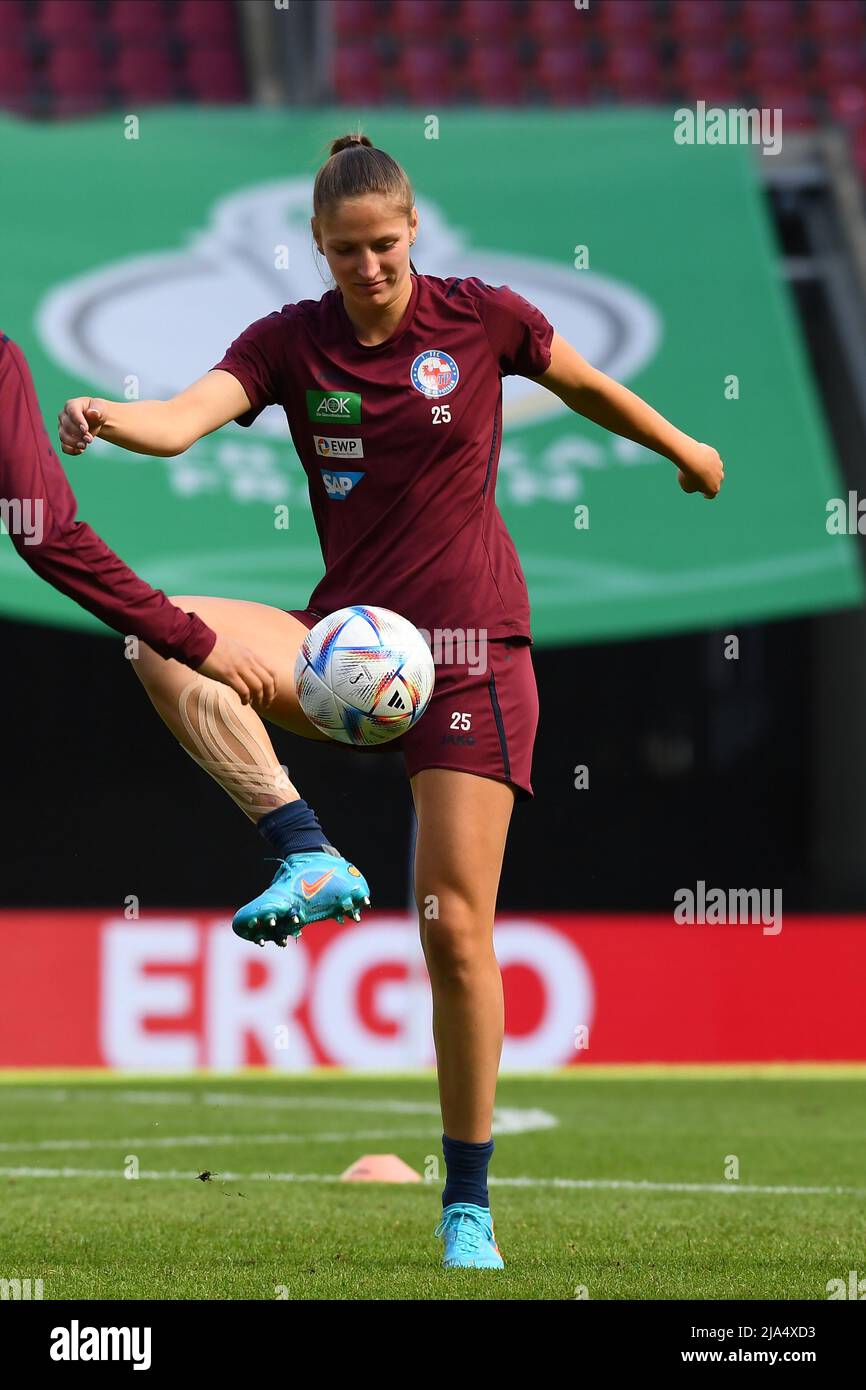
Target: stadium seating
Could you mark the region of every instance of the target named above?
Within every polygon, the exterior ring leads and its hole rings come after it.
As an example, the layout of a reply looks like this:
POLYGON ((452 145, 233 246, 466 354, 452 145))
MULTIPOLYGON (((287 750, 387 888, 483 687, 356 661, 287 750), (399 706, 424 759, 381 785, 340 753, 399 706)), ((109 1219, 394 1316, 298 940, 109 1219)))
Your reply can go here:
POLYGON ((468 99, 492 105, 520 105, 526 98, 526 87, 524 70, 513 44, 485 42, 471 46, 466 61, 458 77, 458 83, 468 99))
MULTIPOLYGON (((331 19, 330 100, 356 105, 392 103, 578 106, 595 102, 674 104, 703 100, 712 105, 781 105, 787 130, 834 119, 858 138, 866 122, 866 0, 596 0, 582 11, 570 0, 319 0, 331 19)), ((59 116, 101 109, 115 102, 242 102, 248 94, 237 6, 232 0, 0 0, 0 106, 30 116, 59 116), (64 57, 65 50, 86 41, 100 60, 84 71, 64 57)))
POLYGON ((125 102, 152 103, 177 100, 177 84, 175 72, 166 53, 158 47, 142 46, 137 40, 117 51, 113 73, 115 82, 125 102))
POLYGON ((92 32, 98 20, 98 14, 92 0, 41 0, 34 14, 35 23, 39 34, 49 41, 69 37, 76 40, 92 32))
POLYGON ((107 29, 120 40, 127 41, 150 42, 167 39, 170 32, 169 17, 161 0, 152 0, 146 4, 128 4, 121 0, 114 0, 104 17, 107 29))
POLYGON ((398 99, 411 103, 427 104, 435 101, 442 105, 453 102, 456 96, 454 59, 450 50, 447 46, 432 46, 426 43, 410 44, 405 46, 400 55, 394 74, 394 89, 398 99))
POLYGON ((666 104, 705 100, 709 105, 782 107, 786 129, 808 128, 829 117, 857 133, 863 128, 866 99, 866 0, 595 0, 583 11, 567 0, 339 0, 334 5, 333 98, 338 101, 468 102, 494 105, 532 103, 563 106, 603 102, 666 104), (365 62, 347 58, 363 38, 365 62))
POLYGON ((248 96, 236 7, 231 0, 0 0, 0 108, 31 117, 61 118, 93 113, 132 101, 150 103, 170 101, 241 102, 248 96))
POLYGON ((347 103, 357 102, 376 106, 384 100, 385 94, 382 65, 376 45, 370 41, 355 41, 343 44, 336 50, 333 76, 334 86, 341 100, 347 103))
POLYGON ((30 50, 26 43, 20 40, 12 42, 8 33, 0 44, 0 90, 3 94, 3 102, 5 109, 20 114, 26 114, 29 108, 30 95, 35 83, 35 78, 30 50))

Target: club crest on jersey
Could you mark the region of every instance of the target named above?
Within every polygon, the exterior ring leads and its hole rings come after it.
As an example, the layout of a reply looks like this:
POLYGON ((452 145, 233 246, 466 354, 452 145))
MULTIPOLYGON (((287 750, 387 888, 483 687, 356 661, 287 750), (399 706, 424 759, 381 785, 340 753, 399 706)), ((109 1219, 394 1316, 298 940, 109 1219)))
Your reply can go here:
POLYGON ((434 398, 443 396, 451 392, 458 384, 459 370, 455 359, 444 351, 432 349, 419 354, 412 364, 410 375, 413 386, 426 397, 434 398))

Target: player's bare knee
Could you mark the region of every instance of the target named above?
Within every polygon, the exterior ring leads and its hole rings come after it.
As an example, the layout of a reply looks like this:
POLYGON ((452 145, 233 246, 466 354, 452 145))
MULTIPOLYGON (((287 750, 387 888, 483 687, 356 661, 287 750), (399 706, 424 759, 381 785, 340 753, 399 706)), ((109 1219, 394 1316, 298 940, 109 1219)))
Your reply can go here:
POLYGON ((419 903, 419 921, 421 936, 428 968, 438 976, 455 979, 472 977, 480 958, 491 951, 492 926, 469 900, 450 892, 443 894, 428 894, 419 903))

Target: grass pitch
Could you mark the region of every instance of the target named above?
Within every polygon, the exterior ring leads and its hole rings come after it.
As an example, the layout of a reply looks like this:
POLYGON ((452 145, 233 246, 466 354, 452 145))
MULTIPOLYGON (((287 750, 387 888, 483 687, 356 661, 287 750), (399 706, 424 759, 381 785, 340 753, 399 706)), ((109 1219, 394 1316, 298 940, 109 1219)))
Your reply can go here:
POLYGON ((42 1279, 44 1299, 573 1299, 583 1291, 589 1299, 827 1299, 827 1280, 866 1274, 865 1067, 822 1068, 609 1068, 500 1079, 489 1195, 505 1271, 443 1271, 433 1230, 441 1210, 441 1130, 434 1077, 336 1075, 151 1078, 73 1073, 0 1075, 0 1278, 42 1279), (394 1152, 428 1180, 407 1186, 341 1182, 338 1175, 360 1155, 394 1152))

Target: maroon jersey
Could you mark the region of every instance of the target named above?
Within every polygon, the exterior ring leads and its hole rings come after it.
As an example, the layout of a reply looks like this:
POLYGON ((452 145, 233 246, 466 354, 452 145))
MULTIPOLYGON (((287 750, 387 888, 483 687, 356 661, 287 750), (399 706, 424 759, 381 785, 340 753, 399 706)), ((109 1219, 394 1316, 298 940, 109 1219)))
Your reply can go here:
POLYGON ((18 553, 38 575, 120 633, 137 635, 162 656, 176 658, 195 668, 205 661, 216 641, 216 634, 194 614, 184 612, 131 571, 88 525, 76 520, 76 499, 47 435, 29 368, 22 350, 5 335, 0 334, 0 498, 28 500, 40 524, 30 544, 26 535, 11 535, 18 553))
POLYGON ((548 369, 553 328, 540 311, 506 286, 491 287, 478 279, 413 275, 411 297, 401 322, 387 341, 368 347, 358 342, 339 289, 282 308, 256 321, 237 338, 215 369, 231 372, 243 386, 253 408, 237 420, 248 427, 267 404, 282 404, 305 473, 326 570, 306 606, 323 614, 357 602, 392 608, 431 633, 437 628, 485 629, 489 637, 531 637, 528 595, 519 559, 494 498, 502 431, 502 377, 511 374, 538 377, 548 369))

